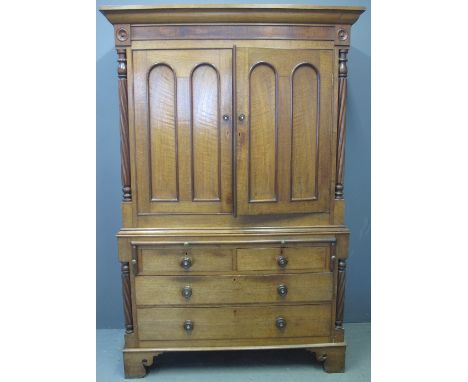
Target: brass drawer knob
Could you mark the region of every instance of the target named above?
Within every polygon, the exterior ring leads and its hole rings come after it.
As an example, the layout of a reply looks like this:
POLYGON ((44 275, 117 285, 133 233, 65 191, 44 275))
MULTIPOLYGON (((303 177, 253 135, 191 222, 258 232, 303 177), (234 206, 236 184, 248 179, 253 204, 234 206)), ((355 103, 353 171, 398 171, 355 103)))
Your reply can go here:
POLYGON ((188 270, 192 265, 192 261, 190 257, 184 257, 181 262, 180 264, 183 269, 188 270))
POLYGON ((181 294, 185 299, 189 299, 192 295, 192 290, 191 286, 185 286, 182 290, 181 294))
POLYGON ((276 327, 281 330, 285 328, 287 324, 286 320, 282 317, 278 317, 276 320, 276 327))
POLYGON ((194 326, 193 322, 190 320, 186 320, 183 325, 185 331, 187 332, 191 332, 193 330, 194 326))
POLYGON ((240 114, 238 117, 239 121, 242 122, 246 119, 246 116, 244 114, 240 114))
POLYGON ((277 290, 278 294, 282 297, 286 296, 288 292, 288 289, 286 285, 282 284, 280 284, 277 288, 277 290))
POLYGON ((277 263, 279 267, 284 268, 285 268, 288 263, 288 259, 284 256, 282 255, 277 258, 277 263))
POLYGON ((228 114, 224 114, 226 115, 222 115, 224 116, 222 117, 224 121, 229 121, 230 120, 230 116, 228 114))

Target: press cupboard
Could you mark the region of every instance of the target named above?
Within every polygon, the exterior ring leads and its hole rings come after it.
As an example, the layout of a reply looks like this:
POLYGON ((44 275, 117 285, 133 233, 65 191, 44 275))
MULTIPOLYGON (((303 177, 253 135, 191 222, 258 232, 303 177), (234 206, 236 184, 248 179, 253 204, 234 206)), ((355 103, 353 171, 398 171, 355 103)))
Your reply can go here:
POLYGON ((329 372, 344 371, 346 345, 343 327, 344 294, 349 231, 344 222, 344 167, 347 79, 347 57, 350 45, 350 27, 365 9, 357 7, 262 5, 176 5, 172 6, 144 6, 104 7, 100 10, 113 25, 118 59, 118 91, 120 107, 121 167, 123 191, 122 228, 117 235, 121 266, 126 335, 123 353, 126 377, 143 377, 158 355, 172 351, 191 351, 302 348, 313 353, 329 372))

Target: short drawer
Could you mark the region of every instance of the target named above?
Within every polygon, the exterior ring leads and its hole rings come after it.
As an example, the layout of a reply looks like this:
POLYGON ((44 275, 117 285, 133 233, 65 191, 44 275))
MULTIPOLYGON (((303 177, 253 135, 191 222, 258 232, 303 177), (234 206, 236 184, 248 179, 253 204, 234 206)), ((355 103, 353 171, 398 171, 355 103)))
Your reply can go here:
POLYGON ((141 308, 137 309, 138 333, 140 340, 180 340, 203 339, 227 339, 295 337, 305 337, 326 336, 330 335, 331 309, 331 304, 322 304, 318 305, 286 306, 262 306, 222 307, 204 308, 200 307, 180 308, 141 308))
POLYGON ((240 271, 257 271, 300 270, 312 272, 322 272, 328 269, 330 250, 329 246, 306 246, 302 247, 281 247, 259 248, 243 248, 237 249, 237 269, 240 271))
POLYGON ((138 255, 138 274, 153 275, 171 273, 204 272, 215 272, 232 271, 232 254, 233 250, 229 249, 209 248, 201 248, 182 250, 184 249, 164 249, 140 248, 138 255))
POLYGON ((139 276, 135 278, 136 292, 136 305, 219 304, 270 303, 332 301, 333 285, 333 273, 309 273, 307 274, 256 275, 208 276, 139 276))

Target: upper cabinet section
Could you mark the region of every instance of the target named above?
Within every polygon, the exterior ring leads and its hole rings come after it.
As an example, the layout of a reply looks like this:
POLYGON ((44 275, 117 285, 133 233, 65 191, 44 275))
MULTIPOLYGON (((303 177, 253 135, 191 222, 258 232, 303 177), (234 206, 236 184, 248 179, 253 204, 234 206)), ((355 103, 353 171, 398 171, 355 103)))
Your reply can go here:
POLYGON ((114 26, 114 39, 118 56, 122 181, 124 215, 131 218, 127 226, 158 227, 177 224, 178 215, 183 215, 187 226, 272 226, 282 220, 292 225, 343 224, 344 172, 347 78, 347 56, 351 40, 351 26, 365 9, 360 7, 283 5, 180 5, 169 6, 140 6, 104 7, 100 10, 114 26))

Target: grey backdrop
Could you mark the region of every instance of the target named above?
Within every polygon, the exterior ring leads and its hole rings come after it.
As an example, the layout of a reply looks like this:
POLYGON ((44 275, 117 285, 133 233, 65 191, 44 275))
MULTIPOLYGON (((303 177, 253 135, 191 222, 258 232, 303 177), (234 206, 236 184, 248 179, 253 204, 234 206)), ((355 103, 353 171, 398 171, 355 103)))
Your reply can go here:
MULTIPOLYGON (((311 2, 303 1, 282 1, 266 0, 237 1, 229 0, 233 3, 288 3, 367 6, 367 10, 352 29, 349 63, 348 106, 345 174, 346 222, 351 229, 350 254, 348 265, 345 316, 345 322, 370 322, 370 61, 370 1, 361 0, 333 1, 315 0, 311 2)), ((96 91, 97 113, 96 120, 97 180, 96 229, 97 315, 96 320, 97 328, 123 328, 123 315, 121 299, 120 268, 117 257, 117 248, 115 236, 121 224, 120 206, 121 196, 119 146, 119 122, 117 88, 116 55, 114 48, 113 29, 110 23, 97 11, 96 40, 97 76, 96 91)), ((97 0, 97 8, 103 5, 127 5, 133 2, 129 0, 97 0)), ((134 4, 168 4, 157 0, 137 0, 134 4)), ((185 3, 228 3, 229 1, 192 0, 185 3)))

